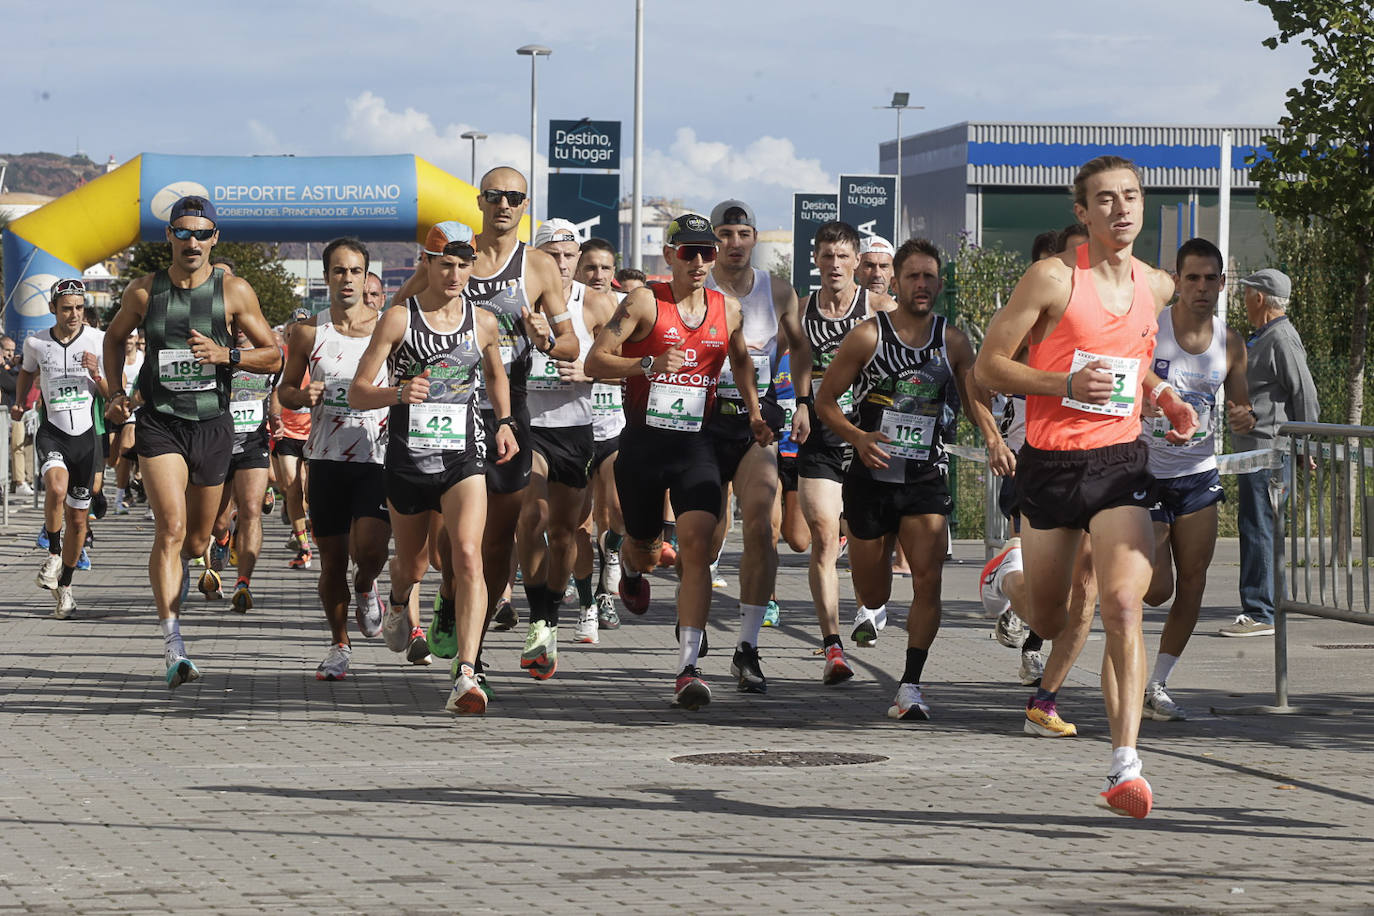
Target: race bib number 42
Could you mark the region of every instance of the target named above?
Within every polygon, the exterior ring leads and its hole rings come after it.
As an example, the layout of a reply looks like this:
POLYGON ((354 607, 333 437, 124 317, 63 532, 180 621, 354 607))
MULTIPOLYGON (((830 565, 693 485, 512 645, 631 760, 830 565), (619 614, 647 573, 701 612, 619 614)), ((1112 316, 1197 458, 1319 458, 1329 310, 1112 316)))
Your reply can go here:
POLYGON ((467 417, 465 404, 411 404, 409 411, 408 437, 411 444, 422 448, 446 450, 463 450, 466 446, 467 417))
POLYGON ((702 388, 655 382, 650 386, 646 416, 647 425, 662 429, 692 432, 699 430, 703 425, 706 400, 706 390, 702 388))
POLYGON ((159 381, 170 392, 194 392, 212 390, 215 386, 215 367, 209 363, 201 364, 194 357, 190 349, 164 349, 159 352, 159 381))
POLYGON ((1063 406, 1090 413, 1122 417, 1130 416, 1135 408, 1140 385, 1139 360, 1134 358, 1115 357, 1096 354, 1076 349, 1070 371, 1076 373, 1090 363, 1097 361, 1105 362, 1113 377, 1113 386, 1109 401, 1105 404, 1091 404, 1068 397, 1060 399, 1063 406))

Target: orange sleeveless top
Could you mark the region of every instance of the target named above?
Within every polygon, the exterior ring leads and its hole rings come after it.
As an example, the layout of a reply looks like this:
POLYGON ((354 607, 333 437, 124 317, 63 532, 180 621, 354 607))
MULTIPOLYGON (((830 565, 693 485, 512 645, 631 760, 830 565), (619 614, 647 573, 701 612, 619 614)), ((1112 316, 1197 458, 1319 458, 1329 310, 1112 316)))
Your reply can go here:
POLYGON ((1150 367, 1158 328, 1154 296, 1148 282, 1148 266, 1132 257, 1133 298, 1128 312, 1121 317, 1110 313, 1101 305, 1088 263, 1088 244, 1078 247, 1070 300, 1058 324, 1046 338, 1029 346, 1029 366, 1052 372, 1072 372, 1099 358, 1109 363, 1115 379, 1111 400, 1105 405, 1088 404, 1062 396, 1029 395, 1026 400, 1026 441, 1036 449, 1065 451, 1093 449, 1134 441, 1139 435, 1143 375, 1150 367))

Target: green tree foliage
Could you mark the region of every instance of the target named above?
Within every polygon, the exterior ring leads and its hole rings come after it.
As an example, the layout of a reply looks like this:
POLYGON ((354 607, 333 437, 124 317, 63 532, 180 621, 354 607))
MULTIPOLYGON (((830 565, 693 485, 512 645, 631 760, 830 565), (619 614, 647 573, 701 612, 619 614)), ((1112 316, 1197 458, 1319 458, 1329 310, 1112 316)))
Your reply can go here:
MULTIPOLYGON (((220 242, 213 248, 213 258, 223 258, 233 262, 235 274, 250 283, 256 293, 268 322, 273 325, 284 323, 300 302, 293 290, 294 280, 281 264, 277 246, 264 243, 234 242, 220 242)), ((140 242, 133 246, 128 264, 113 290, 116 303, 131 279, 171 266, 171 248, 166 242, 140 242)))
POLYGON ((770 274, 779 278, 791 285, 792 281, 792 252, 777 251, 766 268, 770 274))
MULTIPOLYGON (((1280 32, 1262 43, 1271 50, 1295 40, 1312 53, 1310 77, 1287 93, 1286 115, 1280 119, 1281 135, 1263 137, 1268 156, 1252 162, 1251 176, 1260 184, 1260 205, 1318 238, 1347 246, 1353 287, 1349 291, 1348 323, 1325 329, 1342 337, 1349 362, 1342 399, 1345 423, 1359 424, 1363 414, 1371 270, 1374 266, 1374 0, 1254 0, 1269 10, 1280 32)), ((1340 291, 1342 280, 1336 278, 1327 282, 1328 292, 1340 291)), ((1306 294, 1295 276, 1295 297, 1306 294)), ((1315 349, 1311 341, 1306 343, 1310 356, 1315 349)), ((1334 300, 1322 304, 1338 310, 1334 300)), ((1293 316, 1300 323, 1301 308, 1293 316)))
POLYGON ((1027 260, 1016 253, 1006 251, 1001 246, 985 247, 973 244, 967 232, 960 236, 958 251, 946 269, 946 312, 977 346, 981 343, 984 331, 995 312, 1009 299, 1011 292, 1029 265, 1027 260))

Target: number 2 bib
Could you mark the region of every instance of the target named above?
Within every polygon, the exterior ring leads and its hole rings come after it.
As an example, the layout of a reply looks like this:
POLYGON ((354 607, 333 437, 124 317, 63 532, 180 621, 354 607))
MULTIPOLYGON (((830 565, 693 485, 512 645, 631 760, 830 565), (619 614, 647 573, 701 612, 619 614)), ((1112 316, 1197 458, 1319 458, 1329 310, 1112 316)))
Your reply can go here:
POLYGON ((650 386, 646 415, 646 425, 662 429, 691 432, 699 431, 703 424, 707 391, 703 388, 664 383, 655 381, 650 386))
POLYGON ((1135 408, 1137 394, 1140 387, 1139 360, 1135 358, 1115 357, 1095 354, 1076 348, 1073 358, 1070 371, 1075 373, 1090 363, 1099 360, 1108 364, 1108 370, 1113 374, 1113 386, 1109 401, 1105 404, 1091 404, 1068 397, 1061 398, 1062 406, 1090 413, 1122 417, 1130 416, 1135 408))
POLYGON ((202 364, 197 362, 189 348, 181 349, 164 349, 159 352, 159 379, 164 388, 173 392, 196 392, 214 389, 216 380, 214 366, 208 363, 202 364))
POLYGON ((463 404, 424 403, 409 406, 408 438, 411 444, 419 447, 446 450, 462 450, 466 448, 467 409, 463 404))

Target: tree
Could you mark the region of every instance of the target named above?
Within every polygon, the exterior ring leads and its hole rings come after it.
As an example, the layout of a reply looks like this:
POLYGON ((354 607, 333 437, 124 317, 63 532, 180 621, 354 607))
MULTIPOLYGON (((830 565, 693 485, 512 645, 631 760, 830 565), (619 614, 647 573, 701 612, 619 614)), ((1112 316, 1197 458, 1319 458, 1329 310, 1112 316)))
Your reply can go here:
POLYGON ((1311 77, 1287 93, 1286 115, 1279 120, 1281 135, 1264 137, 1265 155, 1250 157, 1252 178, 1260 185, 1260 204, 1281 219, 1303 224, 1313 221, 1327 224, 1350 249, 1355 281, 1349 330, 1349 363, 1345 389, 1346 423, 1360 424, 1363 413, 1371 272, 1374 268, 1374 0, 1253 0, 1268 8, 1280 32, 1262 43, 1271 50, 1296 39, 1312 53, 1311 77))
MULTIPOLYGON (((235 242, 221 242, 214 246, 212 258, 224 258, 233 262, 235 274, 250 283, 256 293, 268 322, 273 325, 284 323, 300 302, 294 291, 294 282, 280 262, 277 246, 263 243, 235 242)), ((133 245, 127 266, 111 291, 117 303, 131 279, 166 268, 171 264, 171 248, 166 242, 140 242, 133 245)))
POLYGON ((770 274, 779 278, 791 285, 792 281, 792 256, 791 252, 779 250, 774 252, 773 257, 767 268, 770 274))

